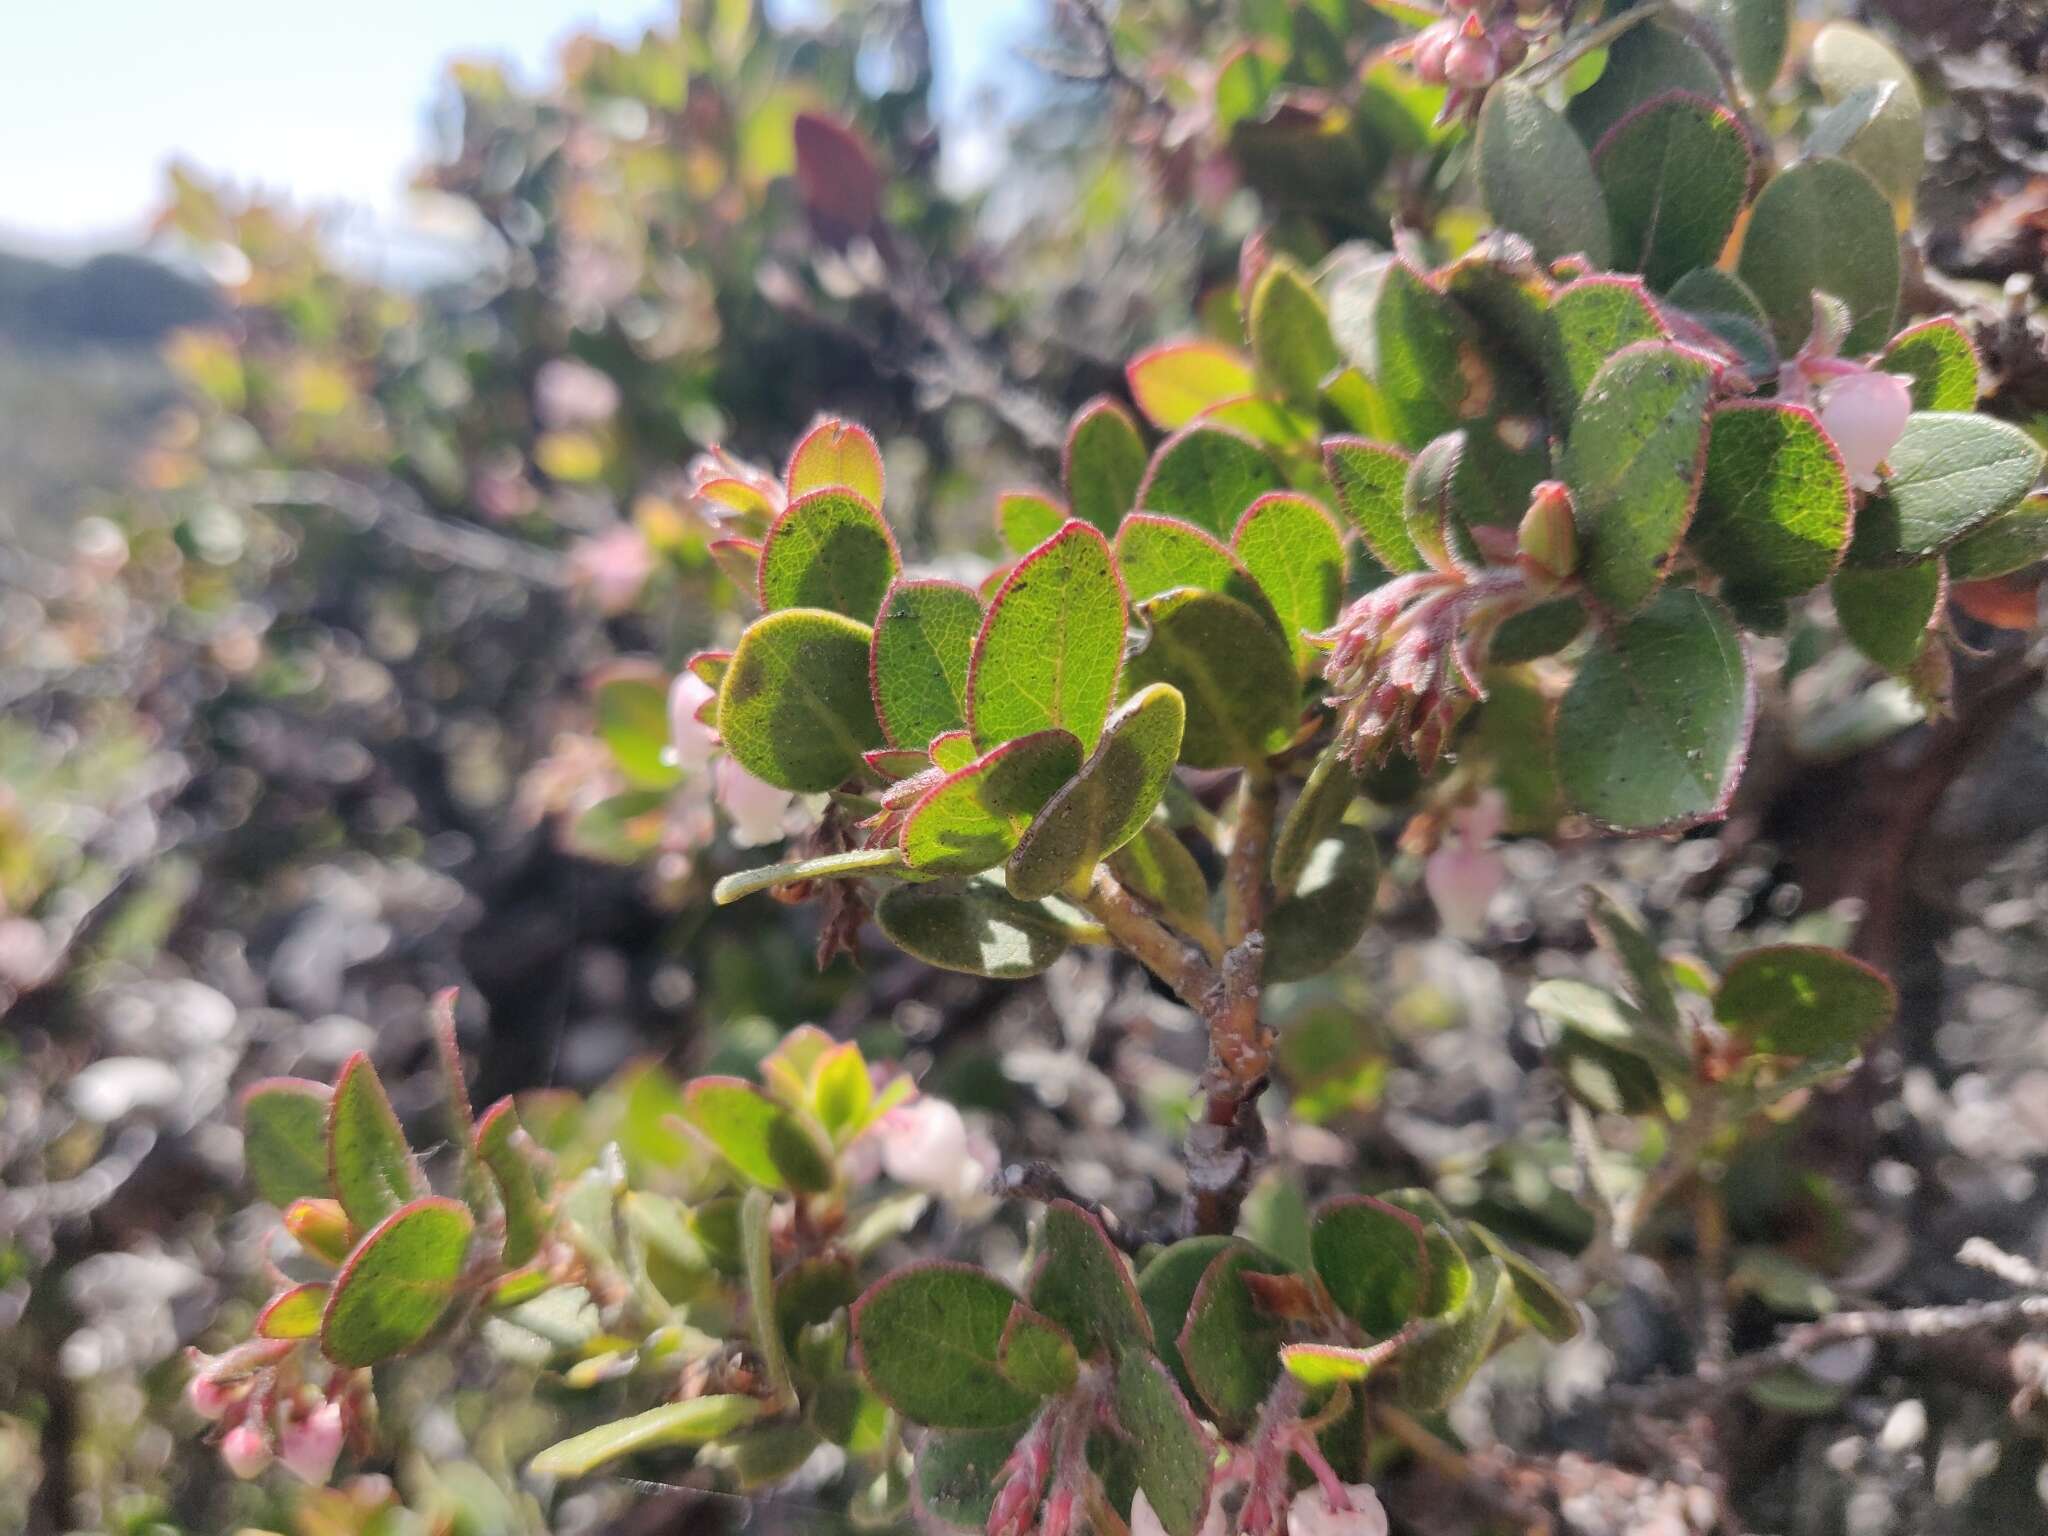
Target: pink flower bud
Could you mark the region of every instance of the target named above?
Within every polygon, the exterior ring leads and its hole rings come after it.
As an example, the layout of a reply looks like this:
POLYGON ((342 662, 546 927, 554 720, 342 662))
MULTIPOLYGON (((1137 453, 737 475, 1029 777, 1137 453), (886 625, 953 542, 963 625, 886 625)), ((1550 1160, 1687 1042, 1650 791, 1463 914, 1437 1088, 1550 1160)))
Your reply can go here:
POLYGON ((1451 44, 1444 57, 1444 72, 1447 82, 1454 87, 1471 90, 1484 89, 1498 78, 1501 66, 1499 49, 1490 38, 1483 34, 1477 37, 1463 35, 1451 44))
POLYGON ((1823 427, 1836 444, 1851 480, 1861 489, 1872 489, 1877 485, 1878 472, 1903 433, 1912 410, 1910 381, 1902 376, 1871 370, 1860 370, 1841 377, 1826 385, 1819 396, 1819 416, 1823 427))
POLYGON ((688 773, 701 772, 719 745, 718 735, 698 718, 704 706, 716 697, 715 690, 694 673, 686 670, 677 677, 671 687, 668 700, 670 736, 669 755, 674 765, 688 773))
POLYGON ((1497 853, 1447 842, 1430 855, 1425 867, 1424 883, 1445 934, 1469 943, 1485 936, 1489 908, 1505 877, 1505 867, 1497 853))
POLYGON ((1342 1485, 1341 1493, 1349 1508, 1333 1507, 1330 1495, 1321 1487, 1312 1487, 1297 1495, 1289 1510, 1287 1522, 1288 1536, 1387 1536, 1389 1527, 1386 1514, 1373 1489, 1367 1484, 1342 1485))
POLYGON ((1561 482, 1547 481, 1537 485, 1517 533, 1518 553, 1544 576, 1555 582, 1568 578, 1576 569, 1580 558, 1571 493, 1561 482))
POLYGON ((289 1424, 281 1435, 280 1459, 287 1469, 309 1485, 324 1486, 330 1479, 342 1448, 344 1437, 342 1405, 336 1401, 322 1401, 304 1417, 289 1424))
POLYGON ((1499 52, 1500 66, 1503 71, 1512 69, 1520 65, 1528 56, 1529 46, 1527 35, 1511 21, 1504 20, 1491 29, 1490 35, 1499 52))
POLYGON ((888 1114, 881 1127, 883 1168, 890 1178, 903 1185, 941 1195, 951 1195, 959 1189, 963 1167, 971 1160, 968 1131, 957 1108, 945 1100, 921 1097, 888 1114))
POLYGON ((785 826, 793 794, 755 777, 730 756, 720 757, 713 772, 716 799, 732 823, 732 841, 739 847, 750 847, 778 841, 787 834, 785 826))
POLYGON ((256 1477, 271 1463, 272 1451, 261 1431, 254 1425, 245 1423, 230 1430, 221 1440, 220 1451, 223 1462, 236 1478, 246 1480, 256 1477))
POLYGON ((1457 39, 1456 26, 1448 22, 1438 22, 1424 29, 1415 40, 1411 57, 1413 68, 1419 79, 1428 84, 1441 85, 1446 82, 1445 61, 1448 50, 1457 39))
POLYGON ((210 1421, 217 1421, 223 1417, 229 1408, 240 1397, 240 1392, 225 1385, 208 1375, 196 1373, 187 1384, 186 1399, 189 1407, 201 1417, 210 1421))

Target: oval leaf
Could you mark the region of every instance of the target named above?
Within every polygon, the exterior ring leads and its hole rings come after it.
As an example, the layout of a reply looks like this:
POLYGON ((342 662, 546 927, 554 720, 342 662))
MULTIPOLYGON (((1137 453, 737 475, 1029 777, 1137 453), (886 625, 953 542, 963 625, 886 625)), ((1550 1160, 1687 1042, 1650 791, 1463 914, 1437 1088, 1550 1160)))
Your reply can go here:
POLYGON ((1911 561, 1943 549, 1971 531, 2015 507, 2033 489, 2043 467, 2043 450, 2023 430, 2009 423, 1972 413, 1914 413, 1888 458, 1888 470, 1880 493, 1872 497, 1859 516, 1851 558, 1860 565, 1911 561))
POLYGON ((1341 532, 1329 513, 1311 498, 1295 493, 1275 493, 1259 498, 1244 514, 1233 533, 1231 546, 1276 609, 1294 652, 1297 667, 1306 669, 1317 653, 1306 637, 1326 631, 1336 619, 1343 598, 1347 572, 1341 532))
POLYGON ((1216 592, 1180 589, 1139 605, 1151 632, 1142 650, 1131 658, 1128 679, 1134 688, 1166 682, 1182 695, 1187 713, 1180 760, 1196 767, 1217 768, 1258 762, 1284 744, 1298 720, 1300 692, 1292 657, 1275 628, 1245 604, 1216 592))
POLYGON ((1127 366, 1127 377, 1137 406, 1156 427, 1170 431, 1183 427, 1205 411, 1224 401, 1255 393, 1256 383, 1251 366, 1241 355, 1214 342, 1193 340, 1166 344, 1138 354, 1127 366))
POLYGON ((1586 147, 1576 133, 1529 88, 1510 79, 1489 89, 1479 116, 1477 158, 1480 184, 1487 210, 1497 225, 1529 239, 1540 261, 1549 262, 1581 253, 1596 267, 1609 266, 1613 248, 1608 213, 1586 147))
POLYGON ((728 749, 750 774, 797 793, 823 793, 861 770, 864 752, 884 745, 869 684, 871 632, 867 624, 821 609, 797 608, 768 614, 745 630, 722 684, 718 704, 719 729, 728 749))
POLYGON ((1746 600, 1785 599, 1805 593, 1825 581, 1839 563, 1850 536, 1853 507, 1847 475, 1835 446, 1807 407, 1745 400, 1716 408, 1710 426, 1705 472, 1695 519, 1688 535, 1689 546, 1728 583, 1731 594, 1746 600))
POLYGON ((1323 445, 1324 465, 1340 509, 1358 529, 1372 555, 1390 572, 1401 574, 1421 571, 1427 567, 1407 531, 1403 509, 1405 487, 1411 464, 1411 455, 1401 449, 1355 437, 1327 438, 1323 445))
POLYGON ((821 489, 843 488, 875 508, 882 506, 884 495, 883 459, 874 438, 863 427, 841 420, 826 417, 813 426, 792 452, 785 478, 789 496, 794 500, 821 489))
POLYGON ((989 747, 1035 731, 1056 728, 1068 730, 1092 751, 1109 711, 1121 669, 1126 615, 1125 600, 1107 541, 1093 526, 1072 521, 1017 564, 996 594, 974 644, 967 679, 970 721, 976 740, 989 747))
POLYGON ((1085 404, 1072 421, 1063 452, 1063 481, 1073 514, 1107 534, 1113 534, 1126 514, 1134 508, 1149 456, 1136 422, 1120 404, 1105 396, 1085 404))
POLYGON ((1273 1273, 1272 1262, 1240 1243, 1215 1258, 1201 1278, 1175 1346, 1187 1373, 1224 1436, 1238 1437, 1250 1430, 1279 1372, 1278 1350, 1286 1334, 1281 1320, 1260 1309, 1243 1277, 1246 1272, 1273 1273))
POLYGON ((1268 596, 1236 554, 1215 536, 1183 519, 1139 511, 1126 518, 1115 539, 1118 567, 1130 599, 1137 603, 1180 588, 1196 588, 1223 593, 1239 600, 1270 619, 1277 633, 1282 625, 1268 596))
POLYGON ((1421 1311, 1429 1290, 1430 1265, 1421 1222, 1408 1212, 1365 1195, 1341 1197, 1322 1207, 1311 1228, 1311 1252, 1315 1266, 1337 1307, 1375 1338, 1389 1338, 1421 1311))
POLYGON ((1894 674, 1906 674, 1923 651, 1940 608, 1945 584, 1941 559, 1930 559, 1913 566, 1845 569, 1835 576, 1830 593, 1844 633, 1862 655, 1894 674))
POLYGON ((1838 951, 1817 946, 1779 945, 1752 950, 1738 957, 1729 967, 1713 1002, 1716 1019, 1753 1048, 1773 1054, 1793 1056, 1836 1055, 1852 1052, 1891 1024, 1898 1003, 1892 984, 1873 968, 1838 951))
POLYGON ((336 1277, 324 1311, 320 1333, 322 1351, 334 1364, 354 1368, 373 1365, 411 1348, 428 1334, 451 1302, 458 1286, 475 1220, 467 1208, 452 1200, 430 1195, 401 1206, 371 1230, 336 1277))
POLYGON ((1286 480, 1277 462, 1263 447, 1238 431, 1198 422, 1179 431, 1158 446, 1137 496, 1140 509, 1183 518, 1220 538, 1227 538, 1242 513, 1261 495, 1285 488, 1286 480))
POLYGON ((1360 941, 1370 920, 1378 885, 1378 851, 1369 831, 1342 824, 1308 851, 1290 894, 1274 906, 1266 921, 1266 976, 1273 981, 1297 981, 1319 974, 1342 959, 1360 941))
POLYGON ((358 1051, 343 1064, 328 1106, 327 1137, 329 1183, 357 1230, 373 1226, 424 1191, 425 1186, 379 1078, 367 1055, 358 1051))
POLYGON ((794 501, 772 525, 763 545, 758 571, 758 594, 764 609, 815 608, 842 614, 865 623, 872 621, 901 564, 892 533, 873 506, 849 490, 830 488, 811 492, 794 501))
POLYGON ((1034 817, 1082 767, 1082 750, 1076 737, 1063 730, 1045 730, 1005 742, 966 767, 946 777, 916 804, 905 823, 902 838, 905 861, 913 868, 936 874, 973 874, 997 865, 1007 858, 1034 817))
POLYGON ((984 612, 979 597, 965 586, 941 580, 899 580, 889 589, 880 606, 871 643, 871 689, 878 719, 887 738, 893 745, 923 749, 938 735, 965 727, 967 670, 984 612))
POLYGON ((1642 274, 1651 286, 1661 292, 1694 268, 1713 266, 1732 232, 1747 196, 1754 158, 1746 135, 1734 113, 1712 101, 1680 91, 1653 99, 1619 121, 1594 150, 1593 162, 1611 219, 1615 266, 1642 274))
POLYGON ((241 1095, 245 1166, 263 1198, 281 1209, 299 1198, 328 1198, 333 1194, 328 1167, 326 1125, 331 1094, 326 1085, 297 1078, 267 1078, 253 1084, 241 1095))
POLYGON ((1140 689, 1110 718, 1094 755, 1044 803, 1018 842, 1009 863, 1007 884, 1012 894, 1027 901, 1055 894, 1091 873, 1097 864, 1135 838, 1155 810, 1179 755, 1185 724, 1185 703, 1173 687, 1155 683, 1140 689))
POLYGON ((1789 356, 1802 346, 1811 332, 1815 292, 1830 294, 1849 306, 1852 324, 1841 349, 1848 355, 1876 351, 1891 338, 1900 286, 1900 251, 1892 211, 1881 191, 1862 170, 1840 159, 1802 161, 1773 178, 1753 205, 1740 252, 1739 273, 1769 315, 1781 353, 1789 356))
POLYGON ((1694 590, 1666 590, 1638 617, 1597 638, 1559 707, 1557 753, 1561 784, 1573 807, 1614 828, 1633 831, 1682 828, 1724 815, 1748 746, 1754 711, 1753 684, 1740 635, 1722 605, 1694 590))
POLYGON ((1021 1421, 1042 1401, 1040 1395, 1020 1388, 1002 1373, 999 1362, 1004 1330, 1020 1298, 995 1277, 968 1265, 938 1262, 911 1266, 881 1280, 862 1296, 852 1310, 852 1328, 860 1371, 871 1390, 911 1422, 939 1429, 993 1429, 1021 1421))
POLYGON ((831 1188, 834 1172, 829 1155, 795 1114, 749 1082, 734 1078, 712 1076, 693 1080, 685 1092, 679 1114, 682 1121, 746 1180, 767 1189, 818 1192, 831 1188))
POLYGON ((985 879, 899 886, 886 893, 876 907, 875 918, 888 938, 906 952, 939 968, 1000 979, 1020 979, 1041 973, 1063 953, 1070 942, 1066 925, 1041 905, 1021 902, 985 879))

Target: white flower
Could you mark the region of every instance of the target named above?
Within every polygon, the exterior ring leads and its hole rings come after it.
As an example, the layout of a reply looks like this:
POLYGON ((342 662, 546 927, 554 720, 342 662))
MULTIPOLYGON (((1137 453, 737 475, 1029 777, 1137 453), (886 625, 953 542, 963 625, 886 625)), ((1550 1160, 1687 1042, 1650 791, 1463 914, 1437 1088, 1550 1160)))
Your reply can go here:
POLYGON ((220 1451, 224 1464, 237 1479, 247 1480, 256 1477, 271 1463, 273 1453, 260 1430, 252 1424, 244 1423, 230 1430, 221 1441, 220 1451))
POLYGON ((732 842, 739 847, 752 847, 778 841, 786 835, 786 823, 793 795, 754 776, 729 755, 720 757, 714 768, 715 796, 732 824, 732 842))
POLYGON ((323 1401, 304 1417, 291 1423, 282 1433, 279 1457, 285 1467, 311 1486, 324 1486, 331 1477, 342 1448, 344 1436, 342 1409, 339 1402, 323 1401))
POLYGON ((1445 934, 1469 943, 1485 936, 1490 905, 1505 880, 1505 863, 1489 846, 1500 830, 1505 817, 1505 801, 1498 791, 1489 791, 1472 804, 1451 812, 1449 833, 1425 864, 1424 882, 1445 934))
POLYGON ((970 1164, 969 1133, 957 1107, 946 1101, 925 1095, 889 1113, 878 1128, 881 1144, 883 1169, 897 1184, 948 1197, 959 1189, 963 1168, 970 1164))
POLYGON ((708 764, 719 745, 718 735, 698 717, 704 706, 716 697, 716 690, 693 672, 686 670, 675 678, 668 696, 671 762, 686 773, 700 772, 708 764))
POLYGON ((221 1419, 240 1394, 205 1373, 193 1375, 187 1386, 185 1399, 195 1413, 211 1422, 221 1419))
POLYGON ((1837 377, 1823 387, 1818 396, 1819 421, 1840 452, 1850 479, 1861 490, 1875 489, 1879 471, 1901 436, 1913 411, 1909 380, 1903 376, 1862 368, 1837 377))
POLYGON ((617 385, 608 375, 578 360, 558 357, 542 365, 535 377, 535 396, 538 413, 546 424, 557 427, 596 426, 610 419, 619 409, 620 393, 617 385))
POLYGON ((1343 1493, 1351 1508, 1333 1509, 1322 1487, 1312 1487, 1297 1495, 1290 1508, 1287 1522, 1288 1536, 1387 1536, 1389 1527, 1386 1514, 1373 1489, 1367 1484, 1343 1485, 1343 1493))

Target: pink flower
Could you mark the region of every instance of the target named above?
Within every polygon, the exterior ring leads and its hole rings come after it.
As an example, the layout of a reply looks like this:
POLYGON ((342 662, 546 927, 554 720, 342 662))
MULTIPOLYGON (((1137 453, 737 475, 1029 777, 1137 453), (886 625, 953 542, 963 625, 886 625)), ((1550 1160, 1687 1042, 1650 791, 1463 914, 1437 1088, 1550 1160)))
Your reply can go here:
POLYGON ((607 374, 575 359, 553 359, 542 365, 535 378, 535 398, 537 411, 544 424, 556 427, 596 426, 612 418, 621 403, 618 386, 607 374))
POLYGON ((1493 83, 1501 71, 1501 51, 1489 36, 1482 34, 1475 36, 1468 31, 1449 46, 1443 57, 1444 76, 1450 85, 1469 90, 1483 89, 1493 83))
POLYGON ((1450 815, 1451 830, 1425 864, 1424 883, 1446 935, 1469 943, 1485 936, 1489 906, 1505 880, 1505 867, 1498 853, 1490 847, 1504 820, 1504 802, 1498 791, 1489 791, 1473 804, 1456 810, 1450 815))
POLYGON ((321 1401, 308 1414, 286 1426, 281 1438, 280 1459, 287 1469, 309 1485, 324 1486, 330 1479, 342 1448, 344 1437, 343 1413, 339 1401, 321 1401))
POLYGON ((602 612, 608 615, 624 612, 638 597, 654 568, 654 555, 640 531, 622 523, 601 534, 582 540, 570 552, 571 571, 577 583, 587 589, 602 612))
POLYGON ((246 1480, 257 1477, 272 1461, 272 1451, 261 1431, 253 1424, 244 1423, 230 1430, 221 1441, 220 1452, 223 1462, 236 1478, 246 1480))
POLYGON ((1339 1485, 1332 1491, 1316 1486, 1305 1490, 1295 1498, 1289 1510, 1287 1522, 1288 1536, 1387 1536, 1389 1526, 1386 1514, 1373 1489, 1367 1484, 1339 1485))
POLYGON ((1817 399, 1820 422, 1841 453, 1848 476, 1859 489, 1870 490, 1877 486, 1881 467, 1901 437, 1913 409, 1909 378, 1871 369, 1857 368, 1822 385, 1817 399))
POLYGON ((185 1396, 189 1407, 201 1417, 210 1421, 218 1421, 241 1395, 239 1391, 224 1385, 209 1375, 195 1374, 188 1383, 185 1396))
POLYGON ((718 758, 714 770, 714 792, 719 804, 732 822, 732 841, 738 847, 753 847, 777 841, 786 835, 786 824, 793 795, 752 775, 729 755, 718 758))
POLYGON ((890 1178, 903 1185, 937 1194, 949 1193, 958 1186, 962 1167, 969 1161, 969 1135, 964 1121, 955 1105, 925 1095, 889 1113, 880 1127, 883 1168, 890 1178))
POLYGON ((716 698, 716 691, 693 672, 686 670, 677 676, 669 692, 670 756, 673 764, 687 773, 699 772, 706 767, 719 745, 718 735, 698 717, 705 706, 716 698))

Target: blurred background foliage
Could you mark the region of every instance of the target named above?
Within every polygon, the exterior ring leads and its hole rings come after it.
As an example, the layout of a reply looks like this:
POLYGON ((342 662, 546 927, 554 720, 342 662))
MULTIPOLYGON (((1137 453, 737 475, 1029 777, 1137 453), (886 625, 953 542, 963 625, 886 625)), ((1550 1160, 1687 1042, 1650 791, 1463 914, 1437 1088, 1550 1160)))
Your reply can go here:
MULTIPOLYGON (((1181 0, 1048 10, 1040 88, 983 191, 947 190, 928 20, 918 0, 850 0, 772 22, 749 0, 682 0, 675 21, 633 38, 578 37, 539 85, 474 62, 450 70, 419 186, 472 240, 475 261, 426 288, 371 280, 336 257, 322 220, 181 166, 170 175, 156 246, 179 262, 0 263, 0 938, 0 1530, 541 1530, 512 1468, 556 1427, 551 1404, 425 1363, 404 1378, 389 1511, 380 1484, 298 1497, 223 1481, 178 1401, 181 1347, 239 1337, 260 1294, 262 1214, 245 1210, 232 1092, 266 1073, 327 1077, 352 1049, 373 1049, 408 1119, 432 1114, 426 998, 457 985, 480 1098, 549 1087, 597 1094, 542 1138, 572 1161, 611 1137, 658 1169, 675 1072, 740 1068, 804 1020, 901 1058, 998 1125, 1005 1155, 1055 1157, 1073 1186, 1144 1223, 1178 1197, 1172 1146, 1202 1054, 1189 1020, 1133 972, 1077 956, 1026 988, 933 973, 877 947, 816 971, 812 913, 706 902, 716 875, 748 862, 645 748, 646 721, 604 714, 602 681, 668 672, 743 622, 691 464, 714 445, 769 468, 819 412, 861 420, 883 443, 891 519, 910 545, 971 580, 996 558, 995 491, 1054 482, 1061 423, 1147 341, 1198 327, 1233 336, 1237 247, 1262 222, 1306 257, 1413 222, 1453 249, 1479 226, 1440 204, 1462 166, 1418 89, 1361 62, 1392 25, 1352 0, 1181 0), (1387 186, 1391 142, 1428 174, 1387 186)), ((1348 967, 1279 998, 1288 1155, 1315 1187, 1424 1181, 1515 1239, 1571 1253, 1588 1237, 1560 1105, 1520 991, 1591 963, 1575 893, 1596 875, 1629 886, 1671 944, 1713 952, 1739 933, 1852 942, 1905 986, 1900 1032, 1843 1100, 1744 1149, 1729 1169, 1739 1332, 1756 1339, 1834 1295, 1934 1302, 1976 1294, 1947 1258, 1970 1232, 2037 1254, 2048 1231, 2048 1044, 2041 1036, 2048 729, 2025 636, 1969 628, 1953 718, 1935 723, 1827 635, 1793 640, 1751 785, 1729 826, 1670 845, 1516 842, 1485 954, 1433 937, 1411 859, 1394 866, 1380 924, 1348 967)), ((2028 1529, 2043 1517, 2040 1427, 2005 1414, 2011 1371, 1975 1357, 1902 1381, 1863 1362, 1837 1379, 1782 1381, 1745 1446, 1756 1519, 1798 1533, 2028 1529), (1935 1426, 1884 1450, 1899 1404, 1925 1399, 1935 1426)), ((1931 102, 1927 281, 1973 308, 1999 411, 2037 426, 2048 400, 2038 321, 1998 285, 2040 274, 2048 241, 2039 8, 1884 2, 1865 9, 1921 66, 1931 102)), ((1603 1347, 1507 1363, 1458 1429, 1605 1449, 1599 1386, 1674 1363, 1681 1301, 1646 1271, 1603 1347)), ((717 1529, 721 1504, 591 1489, 556 1507, 558 1529, 717 1529)), ((755 1510, 757 1529, 818 1530, 801 1504, 755 1510)), ((1279 1224, 1300 1192, 1275 1182, 1259 1196, 1279 1224)))

